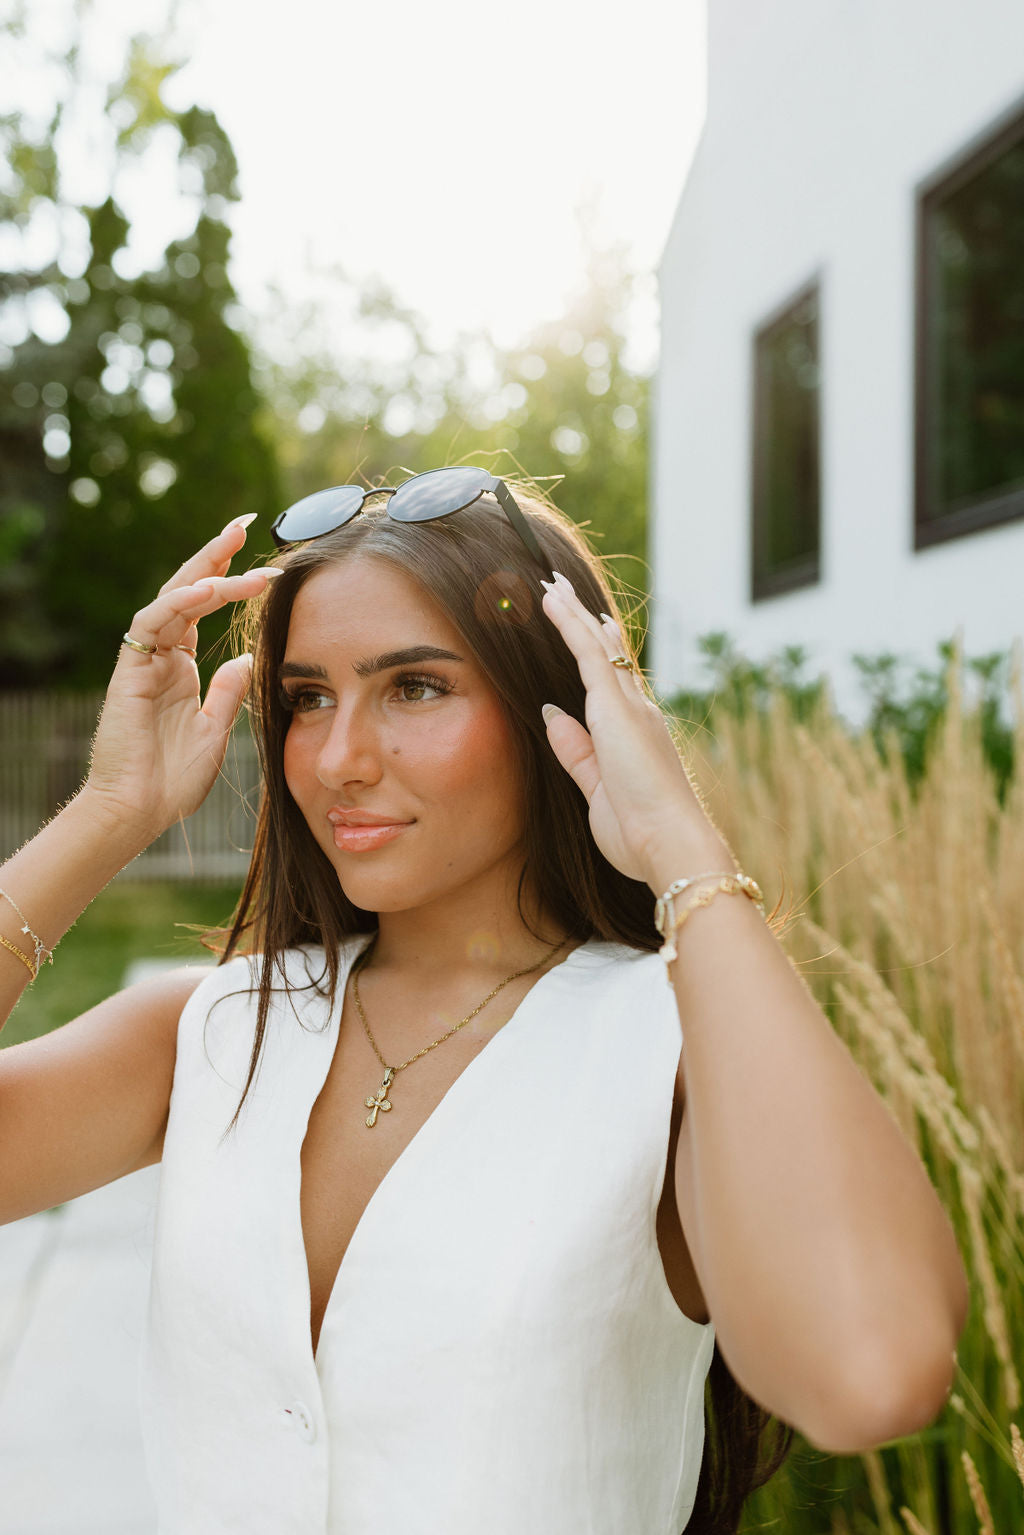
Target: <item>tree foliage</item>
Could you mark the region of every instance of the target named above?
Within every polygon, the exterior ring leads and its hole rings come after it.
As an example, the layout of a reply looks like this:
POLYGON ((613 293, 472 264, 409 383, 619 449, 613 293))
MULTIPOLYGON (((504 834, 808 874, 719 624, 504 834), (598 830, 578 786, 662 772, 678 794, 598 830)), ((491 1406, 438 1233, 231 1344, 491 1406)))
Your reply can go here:
MULTIPOLYGON (((51 52, 62 83, 43 119, 17 110, 0 122, 7 169, 0 178, 0 245, 7 259, 0 275, 0 686, 99 685, 106 679, 122 630, 181 560, 234 515, 263 513, 249 540, 253 553, 270 552, 269 523, 280 508, 309 491, 338 483, 393 483, 403 475, 467 460, 536 481, 612 557, 623 589, 645 592, 648 378, 627 360, 633 278, 620 251, 591 250, 585 279, 563 315, 510 348, 476 334, 438 345, 427 323, 377 279, 353 279, 342 270, 306 274, 307 301, 275 294, 267 314, 243 318, 231 283, 228 214, 237 195, 235 155, 214 113, 199 106, 172 111, 164 93, 177 68, 170 35, 129 39, 121 72, 98 97, 75 35, 51 52), (151 160, 177 166, 169 196, 191 213, 190 230, 148 263, 138 261, 138 213, 120 193, 122 170, 151 160), (67 174, 66 134, 91 111, 105 134, 107 195, 86 203, 67 174), (347 309, 352 324, 338 335, 331 318, 347 309), (57 231, 43 260, 38 233, 57 231)), ((204 649, 218 639, 218 622, 205 621, 204 649)))
MULTIPOLYGON (((0 684, 25 686, 49 681, 92 686, 106 679, 122 630, 186 554, 231 518, 248 511, 270 513, 279 505, 275 457, 252 381, 249 345, 238 326, 228 268, 229 232, 225 216, 235 193, 236 164, 230 144, 212 112, 195 107, 176 113, 164 104, 160 89, 175 67, 159 43, 138 37, 130 45, 123 74, 106 91, 105 118, 109 128, 109 195, 95 206, 76 204, 65 186, 60 130, 69 111, 82 112, 87 92, 74 39, 62 51, 64 89, 43 123, 17 111, 1 123, 8 169, 0 205, 5 252, 16 253, 0 276, 0 321, 7 337, 0 411, 0 684), (191 232, 169 244, 156 267, 138 272, 130 248, 132 227, 113 190, 124 162, 147 154, 159 134, 175 145, 178 185, 170 189, 193 213, 191 232), (32 235, 41 227, 60 231, 49 260, 31 261, 32 235)), ((216 639, 216 624, 206 624, 203 640, 216 639)))
MULTIPOLYGON (((970 706, 976 711, 980 741, 1001 804, 1015 768, 1015 738, 1012 695, 1019 682, 1019 662, 1011 651, 965 656, 961 631, 937 644, 938 665, 925 666, 892 652, 856 653, 850 656, 869 707, 862 728, 870 733, 883 761, 898 752, 912 790, 926 775, 928 761, 950 711, 952 692, 970 690, 970 706)), ((742 721, 766 719, 778 694, 787 698, 795 722, 810 725, 830 699, 830 682, 825 672, 807 675, 811 658, 805 646, 789 644, 760 662, 748 659, 724 630, 699 635, 697 642, 708 678, 706 686, 677 691, 665 700, 665 708, 689 730, 714 729, 714 720, 722 711, 742 721)))
POLYGON ((465 336, 441 349, 431 342, 426 321, 406 308, 382 285, 361 289, 341 270, 320 275, 321 291, 304 313, 292 313, 289 333, 276 336, 275 357, 264 359, 263 382, 272 403, 287 492, 292 499, 335 483, 395 483, 394 476, 469 461, 534 480, 593 538, 602 552, 622 561, 615 571, 624 586, 647 589, 646 536, 648 377, 628 364, 628 325, 633 279, 619 251, 592 252, 583 283, 561 319, 541 327, 517 346, 505 349, 486 336, 465 336), (345 307, 345 295, 369 356, 364 362, 346 355, 343 347, 322 338, 324 309, 345 307))

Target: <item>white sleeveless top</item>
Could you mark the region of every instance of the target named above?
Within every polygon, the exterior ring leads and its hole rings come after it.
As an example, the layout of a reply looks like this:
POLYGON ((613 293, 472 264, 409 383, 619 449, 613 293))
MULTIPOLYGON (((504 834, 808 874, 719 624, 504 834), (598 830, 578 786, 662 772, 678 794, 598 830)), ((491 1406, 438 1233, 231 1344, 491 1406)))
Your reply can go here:
MULTIPOLYGON (((303 990, 274 996, 260 1068, 235 1130, 223 1139, 247 1073, 256 1012, 248 959, 234 959, 201 982, 183 1012, 161 1176, 148 1330, 143 1353, 143 1431, 163 1535, 519 1535, 680 1535, 691 1514, 704 1442, 703 1390, 714 1346, 714 1324, 697 1325, 678 1310, 666 1283, 655 1232, 681 1037, 675 1002, 660 957, 592 939, 539 979, 510 1019, 465 1069, 376 1189, 352 1236, 329 1300, 314 1360, 310 1336, 310 1294, 300 1212, 300 1153, 310 1113, 330 1067, 339 1021, 310 981, 323 971, 322 950, 292 951, 288 976, 303 990)), ((344 945, 339 989, 368 934, 344 945)))

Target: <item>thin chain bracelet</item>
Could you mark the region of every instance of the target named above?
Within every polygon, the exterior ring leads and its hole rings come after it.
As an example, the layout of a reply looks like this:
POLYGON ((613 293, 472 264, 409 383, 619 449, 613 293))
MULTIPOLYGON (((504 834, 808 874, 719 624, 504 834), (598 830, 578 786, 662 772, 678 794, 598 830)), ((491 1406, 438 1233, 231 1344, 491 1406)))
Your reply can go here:
MULTIPOLYGON (((53 964, 53 950, 46 945, 36 932, 32 929, 20 907, 9 893, 0 888, 0 896, 12 906, 22 923, 21 931, 32 940, 34 948, 34 963, 29 963, 34 981, 44 960, 53 964)), ((3 939, 5 947, 12 948, 13 952, 22 955, 22 950, 13 947, 3 939)))
POLYGON ((729 871, 713 871, 674 881, 656 901, 654 918, 656 927, 663 938, 668 938, 665 929, 666 923, 672 914, 672 900, 674 896, 681 893, 693 885, 705 880, 727 877, 729 871))
MULTIPOLYGON (((707 906, 718 893, 745 894, 755 903, 763 916, 764 912, 763 894, 757 882, 751 877, 739 871, 728 872, 714 871, 673 882, 656 902, 655 925, 664 942, 659 952, 668 967, 677 956, 677 934, 693 910, 707 906), (673 898, 685 890, 709 880, 718 881, 712 888, 700 891, 677 918, 673 916, 673 898)), ((668 978, 671 985, 671 974, 668 978)))
POLYGON ((29 971, 31 980, 35 980, 38 973, 38 967, 34 965, 30 957, 0 933, 0 945, 19 958, 29 971))

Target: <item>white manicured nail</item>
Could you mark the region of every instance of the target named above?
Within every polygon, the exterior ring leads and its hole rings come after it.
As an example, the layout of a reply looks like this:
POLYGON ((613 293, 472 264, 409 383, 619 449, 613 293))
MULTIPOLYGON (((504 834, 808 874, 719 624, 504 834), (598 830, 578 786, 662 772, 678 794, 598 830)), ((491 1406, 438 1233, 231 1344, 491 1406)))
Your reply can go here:
POLYGON ((222 535, 233 528, 238 527, 244 529, 249 527, 256 519, 258 515, 257 513, 250 513, 231 520, 221 531, 222 535))

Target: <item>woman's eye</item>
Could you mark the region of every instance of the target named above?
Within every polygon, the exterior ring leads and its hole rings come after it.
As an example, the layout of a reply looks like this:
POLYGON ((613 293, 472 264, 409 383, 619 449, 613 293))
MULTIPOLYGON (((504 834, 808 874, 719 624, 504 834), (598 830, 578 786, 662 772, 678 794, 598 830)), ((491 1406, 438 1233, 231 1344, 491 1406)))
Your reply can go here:
POLYGON ((426 691, 440 697, 452 690, 453 685, 438 677, 417 675, 397 678, 395 685, 399 692, 408 694, 403 701, 415 703, 432 700, 424 696, 426 691))
POLYGON ((289 713, 296 714, 310 712, 330 705, 332 701, 328 695, 316 689, 310 688, 287 689, 282 687, 280 698, 282 706, 289 713))

